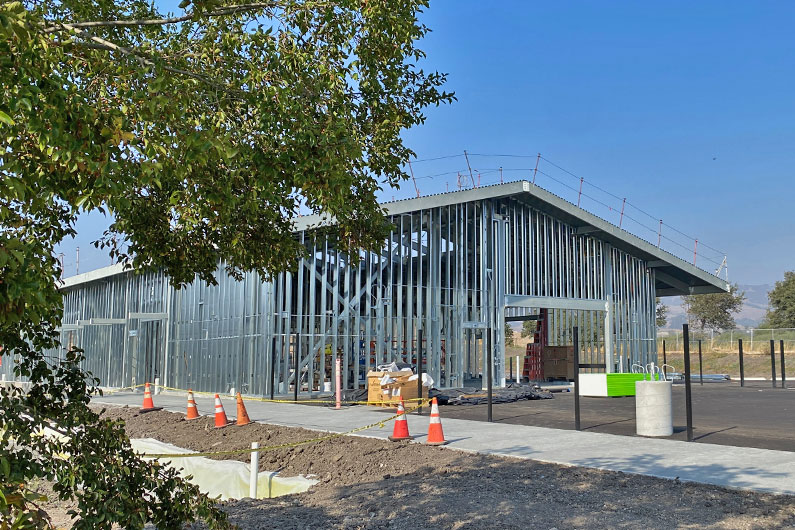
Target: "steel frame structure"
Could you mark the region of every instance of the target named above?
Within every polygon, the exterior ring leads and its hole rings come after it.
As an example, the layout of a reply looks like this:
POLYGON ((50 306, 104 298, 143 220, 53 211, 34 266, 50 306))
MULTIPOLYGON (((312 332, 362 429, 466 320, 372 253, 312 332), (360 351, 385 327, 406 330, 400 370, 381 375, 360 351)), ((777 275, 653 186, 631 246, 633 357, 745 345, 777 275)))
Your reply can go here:
POLYGON ((342 358, 344 389, 364 386, 367 371, 396 360, 416 364, 418 331, 423 330, 424 369, 440 387, 460 387, 486 375, 487 348, 492 348, 494 385, 505 384, 504 317, 537 314, 540 308, 549 309, 548 344, 570 345, 572 326, 579 326, 581 362, 606 365, 608 371, 629 371, 632 364, 656 361, 655 295, 725 291, 725 282, 672 256, 528 182, 523 181, 390 203, 385 206, 393 227, 380 252, 362 252, 353 257, 342 254, 315 229, 326 221, 316 216, 301 218, 295 232, 308 251, 295 269, 266 282, 255 273, 246 273, 240 282, 227 275, 219 263, 214 287, 198 281, 176 291, 160 271, 137 274, 114 266, 68 279, 64 285, 65 307, 61 331, 64 348, 74 343, 86 350, 85 366, 107 386, 124 386, 159 379, 163 385, 224 393, 233 388, 252 395, 285 394, 294 389, 296 376, 302 396, 333 388, 332 366, 336 355, 342 358))

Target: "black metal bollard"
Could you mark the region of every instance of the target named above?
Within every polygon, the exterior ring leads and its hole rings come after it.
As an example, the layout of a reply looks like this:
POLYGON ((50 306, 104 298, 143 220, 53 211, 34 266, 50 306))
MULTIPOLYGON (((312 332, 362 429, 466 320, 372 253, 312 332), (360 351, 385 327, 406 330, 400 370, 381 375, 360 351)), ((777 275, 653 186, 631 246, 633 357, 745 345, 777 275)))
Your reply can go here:
POLYGON ((574 343, 573 350, 573 360, 575 396, 574 395, 575 413, 575 429, 580 432, 581 428, 580 413, 580 399, 579 376, 580 365, 579 362, 579 344, 578 327, 573 327, 573 339, 574 343))
POLYGON ((742 339, 738 339, 739 353, 739 359, 740 379, 740 383, 741 387, 744 387, 744 368, 743 347, 743 343, 742 339))
POLYGON ((692 406, 691 381, 689 336, 689 331, 687 323, 683 325, 684 366, 685 376, 686 406, 687 426, 687 442, 693 442, 693 429, 692 406))
POLYGON ((702 353, 702 342, 700 338, 698 341, 699 369, 700 383, 703 387, 703 374, 702 353))
POLYGON ((663 364, 667 364, 666 345, 666 344, 665 340, 662 341, 663 357, 663 364))
POLYGON ((770 341, 770 351, 771 363, 772 383, 772 387, 775 388, 776 386, 776 378, 777 380, 776 371, 775 346, 775 342, 772 338, 770 341))
POLYGON ((786 383, 785 362, 784 341, 780 339, 780 356, 781 378, 781 388, 786 388, 786 383))

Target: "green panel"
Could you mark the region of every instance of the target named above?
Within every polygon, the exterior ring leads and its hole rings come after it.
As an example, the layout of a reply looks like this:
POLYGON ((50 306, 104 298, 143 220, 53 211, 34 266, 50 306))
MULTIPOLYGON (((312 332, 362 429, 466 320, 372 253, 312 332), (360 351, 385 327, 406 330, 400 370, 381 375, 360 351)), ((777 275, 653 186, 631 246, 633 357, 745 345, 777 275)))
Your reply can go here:
POLYGON ((645 374, 639 373, 612 373, 606 374, 607 382, 607 394, 609 397, 624 396, 635 396, 635 383, 646 378, 645 374))

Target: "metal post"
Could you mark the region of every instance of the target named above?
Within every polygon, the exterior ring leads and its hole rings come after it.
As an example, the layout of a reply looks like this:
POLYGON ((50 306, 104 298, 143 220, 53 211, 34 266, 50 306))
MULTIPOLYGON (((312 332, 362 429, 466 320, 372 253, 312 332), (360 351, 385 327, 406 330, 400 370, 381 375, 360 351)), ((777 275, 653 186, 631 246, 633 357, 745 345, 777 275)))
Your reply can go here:
POLYGON ((700 386, 701 384, 703 387, 703 375, 702 354, 702 341, 700 338, 698 341, 699 367, 700 386))
POLYGON ((693 429, 692 406, 691 381, 689 336, 688 324, 683 324, 683 337, 684 359, 685 380, 686 402, 687 430, 687 442, 693 442, 693 429))
POLYGON ((658 235, 658 248, 662 247, 661 246, 661 233, 663 222, 661 218, 659 222, 658 235))
POLYGON ((777 380, 776 372, 776 368, 775 363, 776 365, 775 354, 775 343, 772 338, 770 341, 770 350, 772 382, 772 387, 775 388, 776 386, 776 378, 777 380))
POLYGON ((300 349, 299 344, 296 344, 293 352, 294 356, 294 401, 297 403, 300 384, 300 354, 299 356, 300 349))
POLYGON ((580 413, 580 402, 579 373, 579 337, 578 328, 576 325, 573 329, 573 338, 574 344, 573 348, 574 380, 575 393, 574 397, 575 411, 575 429, 580 432, 581 428, 580 413))
POLYGON ((781 388, 786 388, 785 360, 784 344, 784 340, 780 340, 780 356, 781 378, 781 388))
POLYGON ((667 364, 666 344, 666 341, 664 340, 662 341, 663 359, 663 363, 664 365, 667 364))
POLYGON ((418 329, 418 348, 417 353, 418 397, 420 400, 418 403, 417 414, 422 416, 422 386, 423 364, 423 358, 424 354, 423 347, 423 329, 418 329))
POLYGON ((275 336, 272 341, 271 357, 270 362, 270 399, 274 401, 275 387, 275 371, 276 347, 276 343, 277 339, 275 336))
POLYGON ((744 369, 743 346, 743 340, 738 338, 739 354, 739 359, 740 379, 740 383, 741 387, 744 387, 744 369))
POLYGON ((336 393, 336 400, 335 409, 340 411, 341 407, 341 397, 342 375, 342 360, 338 352, 335 358, 336 384, 335 395, 336 393))
POLYGON ((512 381, 514 380, 513 375, 513 363, 509 362, 509 380, 512 381))
POLYGON ((520 356, 516 356, 516 367, 517 379, 517 383, 521 384, 522 382, 522 372, 520 364, 520 356))
POLYGON ((249 487, 249 497, 253 499, 257 498, 258 475, 259 461, 259 451, 257 451, 259 444, 258 442, 252 442, 251 447, 254 451, 251 452, 250 472, 249 487))
POLYGON ((493 357, 491 336, 492 330, 491 329, 487 330, 487 340, 487 396, 488 402, 487 419, 488 423, 493 421, 492 408, 493 403, 492 386, 493 357))

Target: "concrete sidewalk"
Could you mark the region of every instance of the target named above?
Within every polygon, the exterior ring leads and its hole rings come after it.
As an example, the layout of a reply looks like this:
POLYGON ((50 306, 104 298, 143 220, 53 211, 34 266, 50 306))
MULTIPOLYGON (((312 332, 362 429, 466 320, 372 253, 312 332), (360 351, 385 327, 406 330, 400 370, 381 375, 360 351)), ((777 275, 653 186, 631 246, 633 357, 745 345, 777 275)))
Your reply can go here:
MULTIPOLYGON (((535 460, 545 462, 640 474, 716 485, 739 489, 795 495, 795 454, 791 452, 614 435, 526 426, 444 418, 444 406, 441 411, 445 435, 450 442, 447 447, 460 450, 535 460)), ((251 419, 259 422, 331 432, 344 432, 388 418, 384 411, 363 406, 346 407, 339 411, 321 406, 253 401, 246 401, 246 408, 251 419)), ((93 399, 97 403, 140 407, 143 397, 141 392, 113 394, 93 399)), ((185 413, 185 395, 162 393, 155 397, 155 404, 171 411, 185 413)), ((419 443, 424 440, 428 424, 427 407, 423 416, 409 415, 408 421, 411 432, 419 443)), ((390 422, 383 428, 371 428, 357 435, 384 438, 391 434, 392 426, 390 422)), ((213 398, 196 396, 199 413, 209 415, 214 412, 213 398)), ((235 409, 234 398, 223 397, 224 406, 229 416, 235 409)))

